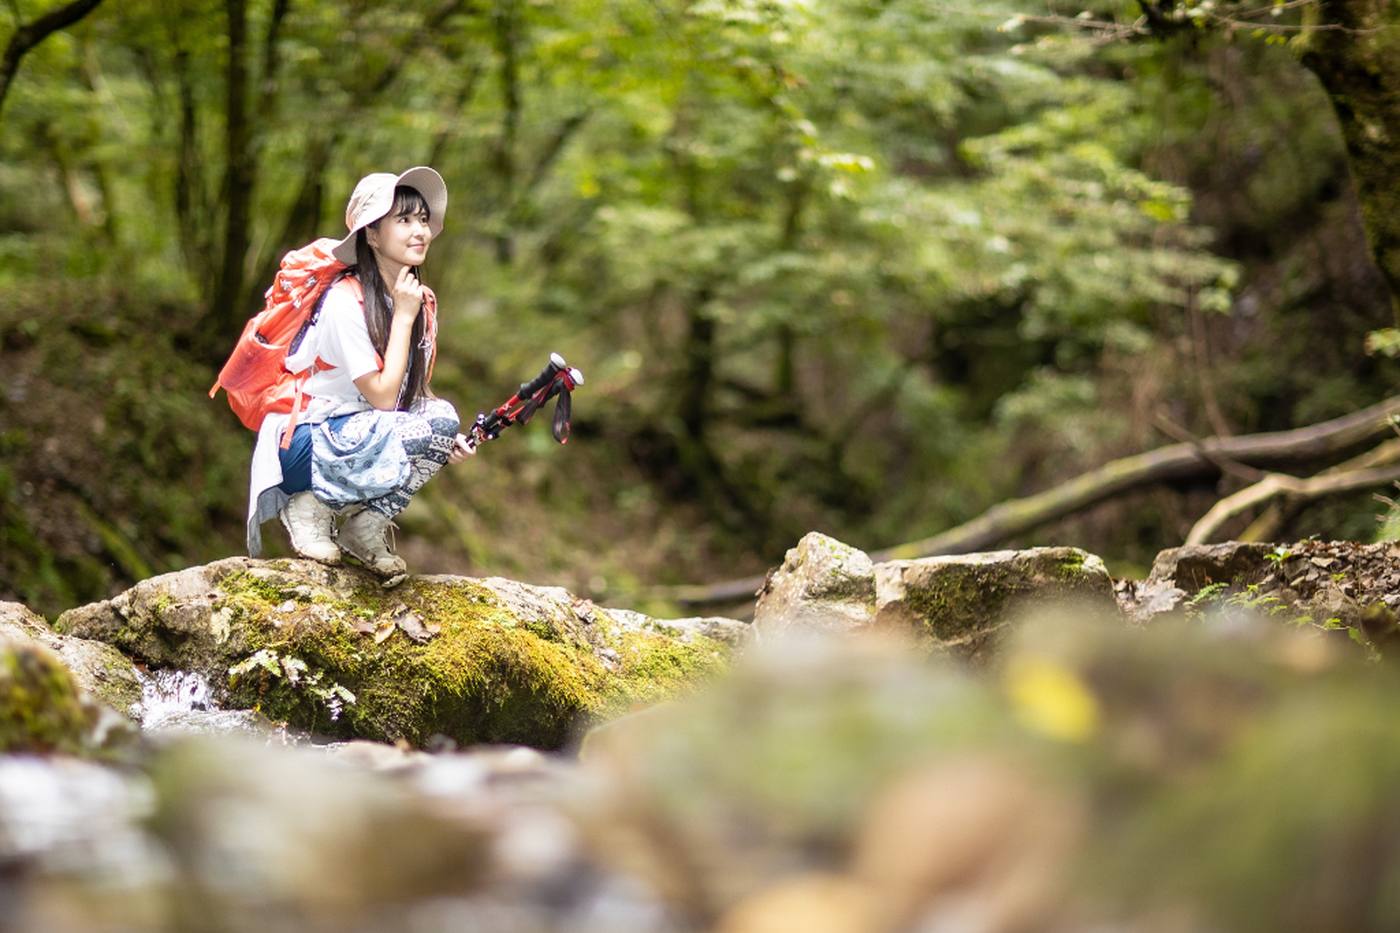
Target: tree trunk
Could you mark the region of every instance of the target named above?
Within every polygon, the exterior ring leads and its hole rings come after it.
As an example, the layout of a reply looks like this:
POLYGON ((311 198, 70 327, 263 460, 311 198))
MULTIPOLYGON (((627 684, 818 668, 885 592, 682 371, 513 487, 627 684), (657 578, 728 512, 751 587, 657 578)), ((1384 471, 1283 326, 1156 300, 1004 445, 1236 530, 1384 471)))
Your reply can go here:
POLYGON ((522 106, 518 68, 518 15, 514 0, 499 0, 493 19, 497 49, 500 60, 500 82, 504 114, 502 129, 493 154, 501 188, 500 199, 501 208, 497 221, 501 225, 495 234, 495 257, 498 264, 508 266, 514 261, 514 243, 508 228, 509 222, 506 208, 513 200, 516 184, 516 147, 522 106))
POLYGON ((1317 76, 1330 97, 1341 127, 1372 253, 1389 286, 1397 320, 1400 324, 1400 4, 1390 0, 1323 0, 1319 28, 1309 33, 1302 61, 1317 76))
POLYGON ((209 313, 218 334, 233 337, 249 311, 242 304, 245 280, 244 272, 250 240, 249 228, 254 179, 254 159, 251 142, 252 135, 247 103, 248 80, 247 15, 246 0, 227 0, 228 39, 226 136, 227 162, 222 190, 225 209, 225 223, 218 278, 209 313))

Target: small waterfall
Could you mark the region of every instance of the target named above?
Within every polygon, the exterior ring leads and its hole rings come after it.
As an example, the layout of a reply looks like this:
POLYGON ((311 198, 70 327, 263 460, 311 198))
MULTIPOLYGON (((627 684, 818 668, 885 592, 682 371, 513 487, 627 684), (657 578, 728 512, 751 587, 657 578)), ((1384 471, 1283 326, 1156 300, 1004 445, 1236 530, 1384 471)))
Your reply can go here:
POLYGON ((145 733, 162 736, 224 734, 236 734, 264 738, 268 744, 285 745, 311 744, 311 735, 273 723, 256 711, 219 708, 208 678, 199 673, 169 669, 138 673, 142 686, 142 696, 130 711, 145 733))

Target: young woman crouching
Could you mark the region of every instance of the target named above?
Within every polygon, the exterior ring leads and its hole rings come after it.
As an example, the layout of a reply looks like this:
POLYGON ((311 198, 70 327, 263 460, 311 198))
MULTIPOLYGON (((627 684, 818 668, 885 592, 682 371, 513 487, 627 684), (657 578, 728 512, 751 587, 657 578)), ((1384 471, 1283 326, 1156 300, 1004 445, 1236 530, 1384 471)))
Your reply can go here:
POLYGON ((381 576, 388 587, 407 576, 404 561, 394 553, 388 535, 392 519, 407 506, 412 496, 446 463, 458 463, 475 453, 459 430, 459 417, 451 404, 432 395, 428 385, 436 350, 435 301, 417 275, 433 238, 442 230, 447 197, 445 183, 434 169, 420 166, 399 174, 375 173, 358 182, 346 209, 347 236, 331 251, 348 267, 325 293, 314 322, 287 357, 286 368, 294 373, 315 366, 303 387, 310 399, 285 450, 278 445, 289 415, 269 414, 263 419, 253 457, 248 534, 249 554, 261 552, 260 523, 279 513, 298 555, 335 564, 346 554, 381 576))

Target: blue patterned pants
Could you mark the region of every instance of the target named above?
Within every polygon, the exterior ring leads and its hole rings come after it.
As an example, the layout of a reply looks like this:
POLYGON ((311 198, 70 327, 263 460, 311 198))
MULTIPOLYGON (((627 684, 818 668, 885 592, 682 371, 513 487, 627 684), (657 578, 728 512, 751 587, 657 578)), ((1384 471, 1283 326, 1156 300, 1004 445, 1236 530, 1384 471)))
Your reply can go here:
POLYGON ((417 491, 448 461, 461 423, 453 406, 442 399, 423 399, 407 411, 364 411, 331 419, 318 425, 301 425, 296 429, 290 449, 281 452, 284 477, 282 489, 290 494, 310 488, 320 500, 338 509, 359 503, 393 517, 403 510, 417 491))

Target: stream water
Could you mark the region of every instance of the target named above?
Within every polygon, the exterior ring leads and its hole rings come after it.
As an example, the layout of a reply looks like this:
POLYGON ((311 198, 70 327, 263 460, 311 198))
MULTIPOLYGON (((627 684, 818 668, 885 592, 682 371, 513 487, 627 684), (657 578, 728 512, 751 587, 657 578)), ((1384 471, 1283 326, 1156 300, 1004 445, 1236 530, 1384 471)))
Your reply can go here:
POLYGON ((191 735, 236 735, 264 738, 269 745, 303 745, 318 744, 310 734, 273 723, 256 711, 219 708, 208 680, 200 674, 175 670, 160 670, 138 675, 142 682, 142 698, 130 711, 145 733, 157 739, 191 735))

